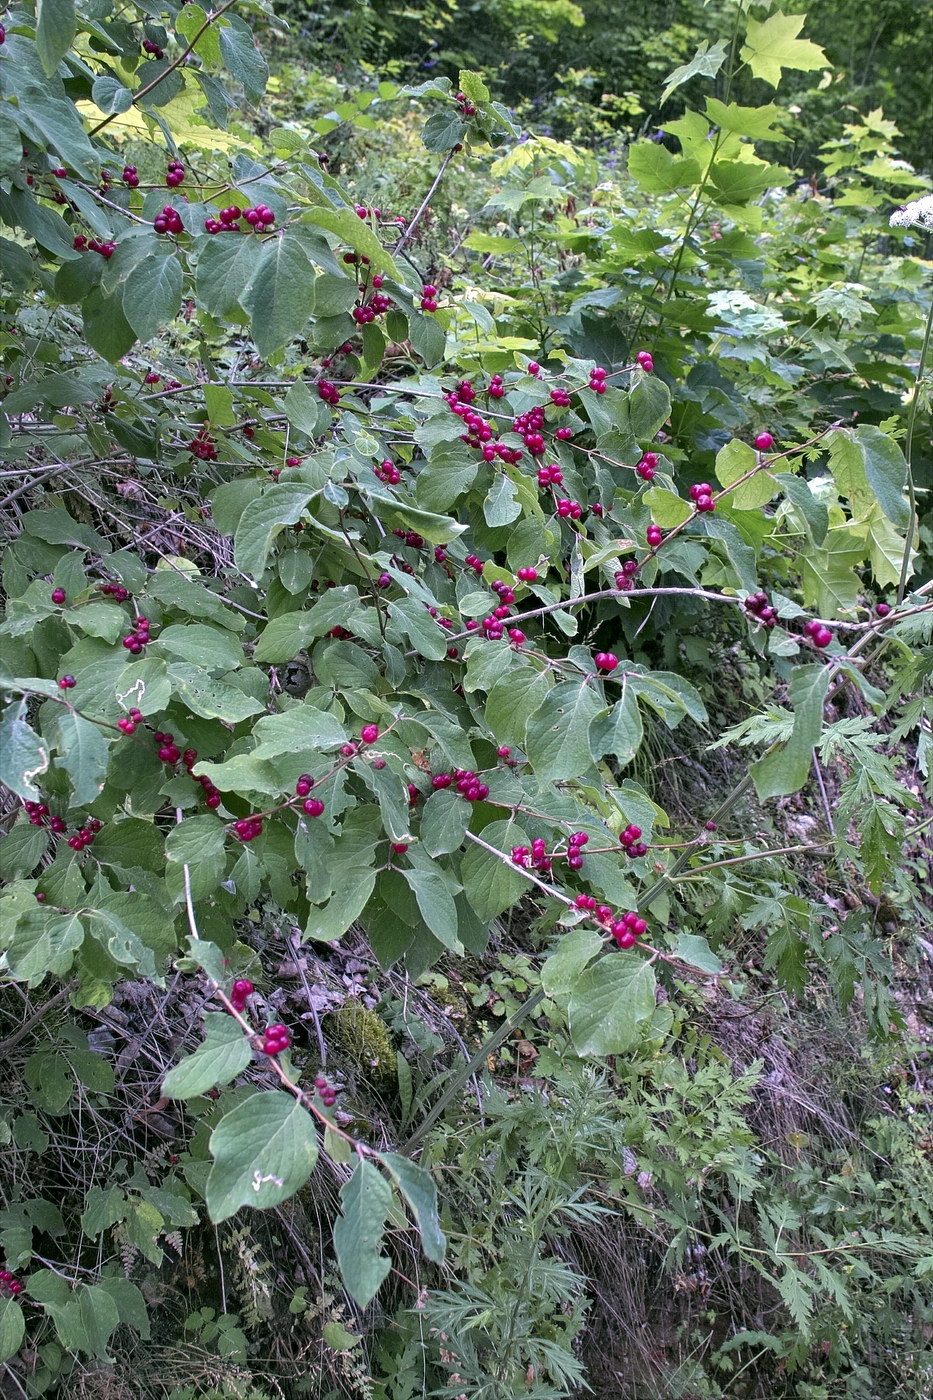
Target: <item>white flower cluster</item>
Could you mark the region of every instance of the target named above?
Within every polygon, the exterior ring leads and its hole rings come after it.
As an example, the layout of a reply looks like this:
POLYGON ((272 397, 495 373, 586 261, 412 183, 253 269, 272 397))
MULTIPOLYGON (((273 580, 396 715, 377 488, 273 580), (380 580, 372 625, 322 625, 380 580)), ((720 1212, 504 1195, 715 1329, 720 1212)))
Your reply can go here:
POLYGON ((908 227, 915 226, 927 230, 933 230, 933 194, 922 197, 909 203, 903 208, 892 214, 889 221, 891 226, 900 227, 908 227))

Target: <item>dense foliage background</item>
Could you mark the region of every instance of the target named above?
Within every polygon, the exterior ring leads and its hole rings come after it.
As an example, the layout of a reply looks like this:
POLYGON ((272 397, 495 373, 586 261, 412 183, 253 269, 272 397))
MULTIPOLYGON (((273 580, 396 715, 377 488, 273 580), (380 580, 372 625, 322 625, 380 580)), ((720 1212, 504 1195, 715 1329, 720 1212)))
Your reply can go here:
POLYGON ((0 626, 0 877, 0 1394, 15 1396, 555 1400, 562 1396, 917 1400, 933 1387, 931 929, 931 232, 926 5, 814 3, 807 18, 767 3, 673 0, 640 9, 560 0, 282 7, 43 2, 9 9, 0 33, 0 424, 4 618, 0 626))

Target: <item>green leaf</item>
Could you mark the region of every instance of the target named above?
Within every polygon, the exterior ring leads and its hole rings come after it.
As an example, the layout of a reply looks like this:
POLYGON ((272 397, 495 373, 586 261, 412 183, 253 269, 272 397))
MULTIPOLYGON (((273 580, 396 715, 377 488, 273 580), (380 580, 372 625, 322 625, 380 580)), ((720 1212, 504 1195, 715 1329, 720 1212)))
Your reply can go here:
POLYGON ((243 87, 247 100, 256 105, 261 99, 265 90, 269 74, 268 66, 255 41, 252 27, 237 16, 228 15, 227 24, 218 30, 220 51, 224 63, 231 73, 243 87))
POLYGON ((123 285, 122 308, 127 321, 142 343, 149 341, 177 315, 181 300, 183 281, 183 272, 178 256, 173 252, 152 254, 138 262, 129 273, 123 285))
POLYGON ((126 318, 122 308, 122 287, 112 295, 107 295, 98 287, 93 289, 81 306, 84 332, 90 346, 105 359, 115 364, 128 353, 136 342, 136 334, 126 318))
MULTIPOLYGON (((487 923, 517 902, 529 887, 529 882, 507 860, 503 861, 475 843, 469 842, 461 863, 460 874, 467 900, 481 922, 487 923)), ((496 821, 483 828, 482 836, 484 841, 508 854, 514 844, 524 843, 524 832, 510 821, 496 821)))
POLYGON ((907 478, 907 464, 900 447, 877 426, 866 424, 853 430, 843 429, 835 430, 828 435, 831 470, 841 493, 848 498, 857 517, 865 515, 876 502, 897 530, 906 531, 910 522, 910 509, 906 498, 907 478))
POLYGON ((259 268, 255 241, 250 238, 235 236, 207 236, 199 241, 196 274, 196 293, 199 304, 213 316, 220 319, 242 314, 243 300, 259 268))
POLYGON ((643 725, 635 688, 631 683, 630 676, 623 679, 621 696, 607 715, 594 722, 590 731, 591 756, 597 760, 606 754, 611 754, 620 766, 625 766, 633 760, 643 740, 643 725))
POLYGON ((264 572, 268 555, 274 540, 281 530, 298 522, 307 506, 317 493, 315 489, 299 483, 285 483, 270 485, 241 517, 234 536, 234 554, 237 565, 254 581, 258 581, 264 572))
POLYGON ((539 780, 546 783, 582 777, 592 770, 589 730, 594 719, 607 709, 596 687, 585 680, 563 682, 552 689, 545 704, 528 721, 525 748, 539 780))
POLYGON ((492 529, 512 523, 522 512, 522 504, 517 494, 515 483, 503 472, 496 475, 492 486, 485 499, 483 509, 486 522, 492 529))
POLYGON ((76 31, 74 0, 36 0, 36 46, 44 71, 50 76, 55 73, 59 63, 70 47, 76 31))
POLYGON ((56 715, 54 730, 56 748, 58 752, 57 765, 68 772, 71 782, 74 805, 90 805, 102 792, 109 756, 110 746, 98 725, 62 707, 56 715))
POLYGON ((446 1239, 440 1227, 438 1212, 436 1185, 429 1172, 406 1158, 394 1153, 381 1153, 379 1161, 385 1166, 413 1214, 421 1237, 423 1251, 428 1259, 437 1264, 443 1264, 446 1252, 446 1239))
POLYGON ((305 330, 314 305, 314 281, 310 259, 301 239, 288 230, 264 244, 258 266, 242 299, 242 305, 250 314, 252 335, 261 354, 266 358, 272 356, 305 330))
POLYGON ((674 528, 689 519, 693 513, 691 505, 673 492, 661 487, 653 487, 644 493, 643 500, 650 510, 653 521, 666 530, 674 528))
POLYGON ((706 100, 706 114, 710 122, 723 130, 756 140, 768 140, 774 142, 781 142, 789 139, 772 125, 781 115, 781 108, 773 104, 751 107, 746 107, 733 103, 726 104, 709 96, 706 100))
POLYGON ((360 1157, 353 1175, 340 1191, 342 1213, 334 1225, 334 1246, 341 1275, 348 1291, 360 1307, 365 1308, 373 1299, 391 1268, 391 1260, 380 1252, 385 1223, 392 1205, 392 1191, 387 1181, 368 1160, 360 1157))
POLYGON ((700 164, 694 159, 676 158, 663 146, 649 140, 636 142, 629 148, 628 171, 637 184, 650 193, 664 194, 682 188, 699 184, 701 177, 700 164))
POLYGON ((193 713, 207 719, 216 718, 231 723, 236 723, 264 711, 265 706, 262 702, 247 695, 243 691, 210 676, 199 667, 191 664, 178 663, 170 666, 169 671, 174 695, 193 713))
POLYGON ((573 984, 569 1004, 569 1028, 574 1047, 580 1056, 602 1056, 627 1053, 637 1045, 655 1009, 655 976, 652 967, 641 954, 633 950, 610 953, 584 970, 573 984))
POLYGON ((564 999, 571 993, 584 969, 604 948, 604 939, 595 929, 585 926, 580 926, 562 935, 556 950, 544 962, 541 969, 541 984, 548 997, 564 999))
POLYGON ((725 489, 750 472, 756 473, 734 491, 729 502, 738 510, 754 510, 767 503, 777 494, 777 485, 769 472, 763 469, 756 471, 758 456, 754 449, 735 437, 717 453, 715 465, 716 478, 725 489))
POLYGON ((276 758, 283 754, 290 754, 303 760, 304 755, 310 756, 322 749, 332 749, 345 742, 348 736, 343 726, 336 716, 305 702, 290 709, 285 713, 263 717, 254 727, 254 737, 257 746, 252 755, 258 759, 276 758))
POLYGON ((25 698, 8 705, 0 719, 0 782, 24 800, 36 800, 40 795, 34 779, 48 770, 50 756, 48 744, 36 734, 27 721, 28 702, 25 698))
POLYGON ((711 949, 706 938, 698 935, 681 933, 676 944, 672 950, 674 956, 688 964, 710 974, 717 975, 723 970, 723 963, 711 949))
POLYGON ((244 664, 244 655, 242 644, 228 632, 205 624, 188 623, 170 625, 161 631, 158 638, 158 645, 173 655, 208 669, 234 670, 244 664))
POLYGON ((628 396, 628 425, 634 436, 640 440, 652 441, 669 416, 671 408, 671 396, 667 385, 655 375, 645 375, 635 382, 628 396))
POLYGON ((432 368, 443 361, 446 347, 446 333, 442 325, 435 315, 415 312, 409 318, 409 338, 414 349, 423 361, 427 368, 432 368))
POLYGON ((665 81, 666 85, 660 97, 659 106, 663 106, 674 91, 695 76, 716 77, 727 57, 727 45, 725 41, 718 41, 711 45, 709 40, 703 40, 690 62, 680 66, 670 73, 665 81))
POLYGON ((203 1094, 210 1088, 229 1083, 245 1069, 252 1057, 250 1044, 242 1029, 232 1017, 226 1014, 206 1013, 204 1019, 206 1040, 194 1053, 184 1058, 167 1073, 163 1082, 163 1092, 166 1097, 183 1100, 203 1094))
POLYGON ((434 936, 447 948, 456 951, 460 950, 458 931, 458 916, 451 887, 438 870, 405 868, 401 872, 414 893, 422 917, 434 936))
POLYGON ((94 79, 91 92, 91 99, 101 112, 107 115, 121 114, 129 110, 133 103, 133 92, 117 79, 109 74, 102 74, 94 79))
POLYGON ((389 604, 389 616, 410 642, 415 651, 431 660, 439 660, 445 657, 448 643, 446 634, 428 612, 423 603, 411 597, 402 597, 389 604))
POLYGON ((290 387, 285 397, 284 404, 285 413, 290 423, 308 436, 313 438, 326 430, 331 420, 330 408, 303 382, 299 381, 290 387))
POLYGON ((393 260, 371 228, 368 222, 359 218, 353 209, 337 209, 314 206, 302 215, 303 220, 328 230, 337 235, 340 240, 356 252, 369 258, 373 271, 388 273, 398 281, 403 281, 393 260))
POLYGON ((774 87, 781 81, 783 67, 806 72, 828 65, 823 49, 810 41, 797 38, 806 18, 805 14, 789 15, 778 11, 762 22, 749 17, 747 24, 746 42, 741 51, 741 59, 750 65, 752 73, 774 87))
POLYGON ((165 844, 165 855, 168 860, 180 863, 193 865, 214 860, 224 852, 226 830, 224 823, 212 815, 201 815, 187 818, 173 827, 168 834, 165 844))
POLYGON ((318 1134, 313 1118, 291 1095, 281 1091, 256 1091, 225 1116, 212 1132, 209 1145, 213 1161, 207 1180, 205 1197, 210 1219, 216 1224, 228 1219, 243 1205, 265 1209, 289 1199, 310 1177, 318 1156, 318 1134))
POLYGON ((467 125, 455 108, 448 107, 441 111, 433 113, 426 121, 422 130, 422 141, 426 149, 439 154, 448 152, 463 142, 468 130, 467 125))
POLYGON ((820 737, 823 721, 823 706, 828 686, 829 668, 821 663, 797 667, 792 674, 789 687, 789 696, 794 712, 794 727, 790 739, 751 765, 750 771, 759 800, 786 795, 799 790, 807 780, 811 771, 813 750, 820 737))

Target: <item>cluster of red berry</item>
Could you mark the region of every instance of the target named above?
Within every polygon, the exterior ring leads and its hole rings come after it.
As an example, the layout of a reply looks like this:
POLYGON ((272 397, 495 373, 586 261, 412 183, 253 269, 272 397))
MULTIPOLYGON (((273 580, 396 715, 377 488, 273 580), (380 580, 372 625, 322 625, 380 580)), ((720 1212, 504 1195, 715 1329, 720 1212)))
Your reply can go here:
POLYGON ((164 52, 160 46, 151 40, 145 39, 142 46, 144 50, 154 58, 160 60, 164 58, 164 52))
POLYGON ((805 625, 804 631, 810 639, 814 646, 821 649, 829 645, 834 640, 830 629, 815 619, 811 619, 805 625))
POLYGON ((153 220, 154 230, 158 233, 180 234, 183 230, 183 224, 179 213, 172 205, 165 205, 161 213, 153 220))
POLYGON ((116 248, 116 240, 100 240, 96 238, 89 239, 84 235, 75 235, 71 246, 77 251, 92 251, 97 253, 107 260, 111 258, 116 248))
POLYGON ((144 616, 137 616, 134 623, 134 627, 122 640, 122 644, 131 654, 136 655, 141 653, 150 640, 150 624, 148 618, 144 616))
POLYGON ((639 351, 636 356, 636 362, 641 369, 647 373, 653 372, 654 367, 653 358, 650 352, 644 351, 639 351))
MULTIPOLYGON (((22 1292, 24 1287, 22 1281, 18 1279, 8 1270, 0 1270, 0 1292, 5 1296, 16 1296, 22 1292)), ((2 42, 5 35, 2 25, 0 28, 0 42, 2 42)))
POLYGON ((120 718, 117 722, 118 728, 126 735, 131 735, 135 732, 137 725, 143 722, 143 717, 142 712, 136 707, 130 710, 128 715, 120 718))
MULTIPOLYGON (((375 292, 361 305, 354 308, 352 314, 353 318, 359 326, 371 323, 380 315, 384 314, 391 309, 392 303, 391 298, 380 292, 375 292)), ((365 292, 365 283, 361 288, 365 292)))
POLYGON ((166 187, 175 188, 183 183, 185 176, 185 167, 179 160, 173 159, 168 164, 165 180, 166 187))
POLYGON ((607 371, 601 367, 596 367, 590 371, 589 380, 589 388, 596 393, 600 395, 605 394, 606 390, 606 385, 607 371))
POLYGON ((340 403, 340 394, 338 389, 332 382, 325 379, 318 380, 317 387, 319 397, 325 402, 335 406, 340 403))
POLYGON ((217 459, 218 453, 215 442, 208 428, 202 426, 196 435, 187 445, 187 450, 195 457, 203 461, 212 461, 217 459))
POLYGON ((321 1099, 322 1104, 326 1107, 332 1107, 336 1101, 336 1091, 323 1076, 319 1075, 314 1079, 315 1087, 321 1099))
POLYGON ((690 497, 694 503, 697 513, 712 513, 715 509, 715 503, 712 497, 712 488, 709 483, 704 482, 691 486, 689 492, 690 497))
POLYGON ((248 998, 255 992, 254 984, 248 979, 237 979, 233 984, 230 996, 231 1004, 237 1012, 243 1012, 248 998))
POLYGON ((69 847, 78 852, 89 846, 102 828, 103 823, 96 818, 89 818, 83 826, 72 836, 68 838, 67 843, 69 847))
POLYGON ((398 467, 389 459, 385 459, 373 470, 378 479, 389 485, 395 485, 399 483, 401 479, 401 473, 398 467))
POLYGON ((592 913, 599 924, 608 930, 620 948, 631 948, 635 943, 647 930, 647 922, 634 911, 630 911, 618 917, 614 917, 614 912, 609 905, 599 904, 593 896, 582 894, 575 897, 574 906, 578 909, 592 913))
POLYGON ((623 850, 633 857, 641 857, 647 854, 648 848, 646 844, 640 840, 642 833, 641 828, 634 824, 629 824, 620 834, 619 840, 623 850))
POLYGON ((114 601, 121 602, 126 601, 130 595, 128 590, 122 585, 114 583, 103 583, 98 586, 100 594, 112 597, 114 601))
POLYGON ((428 283, 423 285, 420 303, 420 307, 423 311, 430 312, 434 312, 438 310, 437 295, 437 287, 433 284, 428 283))
POLYGON ((137 167, 129 164, 124 166, 121 177, 124 184, 131 188, 137 188, 140 182, 137 167))
POLYGON ((658 463, 658 457, 656 453, 649 451, 643 453, 642 457, 636 466, 636 473, 645 481, 649 482, 654 478, 658 463))
POLYGON ((289 1048, 292 1042, 289 1030, 283 1023, 275 1023, 265 1029, 261 1048, 262 1052, 268 1056, 272 1057, 276 1056, 289 1048))
POLYGON ((461 116, 468 118, 476 114, 477 108, 464 93, 458 91, 455 95, 455 99, 461 116))
POLYGON ((777 613, 775 608, 770 605, 767 593, 761 591, 747 597, 744 601, 743 605, 747 613, 754 618, 764 627, 769 630, 775 627, 777 620, 777 613))
POLYGON ((76 685, 76 678, 72 675, 68 674, 61 677, 58 682, 58 687, 63 690, 68 690, 72 688, 76 685))

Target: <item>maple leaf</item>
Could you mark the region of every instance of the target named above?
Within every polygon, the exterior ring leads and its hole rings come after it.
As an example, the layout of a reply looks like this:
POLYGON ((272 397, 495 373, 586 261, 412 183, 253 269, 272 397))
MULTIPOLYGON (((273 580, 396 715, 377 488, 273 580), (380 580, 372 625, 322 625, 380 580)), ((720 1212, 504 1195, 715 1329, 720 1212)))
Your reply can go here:
POLYGON ((750 64, 753 74, 775 87, 780 83, 783 68, 810 70, 819 68, 827 63, 824 50, 810 41, 797 38, 805 20, 805 15, 786 15, 779 11, 762 22, 749 19, 746 42, 741 51, 741 58, 750 64))

